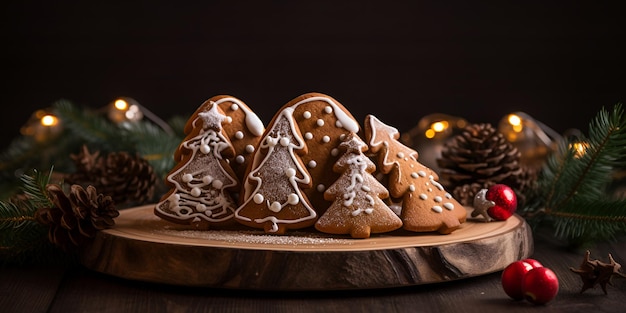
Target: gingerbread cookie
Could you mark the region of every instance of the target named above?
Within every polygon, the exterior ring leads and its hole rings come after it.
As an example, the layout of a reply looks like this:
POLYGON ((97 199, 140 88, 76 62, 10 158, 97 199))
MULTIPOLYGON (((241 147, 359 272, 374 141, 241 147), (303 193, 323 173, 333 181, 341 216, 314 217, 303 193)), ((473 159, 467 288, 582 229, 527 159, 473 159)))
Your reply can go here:
POLYGON ((229 164, 228 159, 234 157, 235 151, 228 137, 224 134, 222 124, 233 122, 231 118, 225 115, 216 102, 209 100, 202 104, 190 118, 185 128, 186 136, 175 153, 177 164, 166 177, 166 184, 171 187, 170 191, 162 197, 155 207, 154 212, 159 217, 178 224, 190 224, 196 228, 203 229, 228 225, 233 223, 234 210, 238 207, 229 192, 236 190, 239 185, 236 175, 229 164))
POLYGON ((447 234, 457 229, 466 219, 467 214, 466 209, 449 194, 437 180, 437 174, 417 161, 418 153, 414 150, 404 145, 398 141, 400 134, 396 129, 383 123, 372 115, 367 115, 365 121, 365 135, 371 151, 378 156, 379 168, 381 172, 388 175, 388 188, 392 197, 402 201, 401 217, 405 230, 420 232, 436 231, 443 234, 447 234))
POLYGON ((264 229, 266 233, 277 234, 284 234, 287 229, 296 229, 311 226, 316 222, 317 215, 302 189, 310 188, 312 183, 311 177, 300 157, 308 152, 303 136, 293 118, 294 111, 293 107, 284 107, 272 120, 255 152, 243 185, 242 198, 242 203, 235 212, 235 217, 237 221, 247 226, 264 229))
POLYGON ((338 146, 342 154, 334 165, 333 170, 341 176, 324 191, 325 200, 332 201, 331 205, 315 224, 315 228, 322 232, 333 234, 349 234, 354 238, 369 238, 371 233, 382 233, 392 231, 402 227, 402 220, 381 200, 389 197, 389 192, 372 174, 376 169, 375 164, 362 153, 368 149, 367 145, 355 134, 351 134, 338 146))
POLYGON ((319 93, 307 93, 290 101, 285 107, 292 107, 294 111, 293 116, 298 127, 302 132, 305 142, 309 149, 309 153, 302 156, 302 160, 313 178, 313 187, 304 191, 320 216, 331 203, 324 199, 324 190, 338 178, 339 174, 333 172, 333 166, 340 156, 338 146, 344 136, 361 131, 358 123, 346 108, 336 100, 327 95, 319 93))

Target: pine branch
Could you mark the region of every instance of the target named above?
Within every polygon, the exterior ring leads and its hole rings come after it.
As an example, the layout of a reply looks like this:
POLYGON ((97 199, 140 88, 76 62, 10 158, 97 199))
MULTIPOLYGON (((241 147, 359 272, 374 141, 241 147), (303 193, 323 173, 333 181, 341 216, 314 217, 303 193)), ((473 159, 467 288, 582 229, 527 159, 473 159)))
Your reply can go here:
POLYGON ((626 233, 626 199, 612 199, 607 196, 607 189, 611 182, 616 167, 623 167, 624 157, 626 150, 626 119, 621 104, 617 104, 611 113, 602 109, 590 124, 588 138, 567 138, 559 146, 557 152, 550 156, 541 174, 536 197, 538 201, 534 206, 523 209, 529 220, 546 219, 555 226, 555 236, 573 242, 586 242, 613 238, 617 233, 626 233), (585 148, 583 153, 575 148, 575 144, 583 144, 585 148))
POLYGON ((51 169, 48 175, 35 170, 31 175, 21 175, 23 197, 16 197, 9 201, 0 201, 0 263, 21 263, 39 260, 38 255, 42 260, 47 258, 41 255, 44 252, 49 252, 55 250, 48 240, 47 233, 48 229, 36 221, 35 215, 39 207, 52 205, 46 195, 45 187, 48 183, 52 173, 51 169))
POLYGON ((122 136, 132 139, 133 145, 136 152, 150 163, 158 177, 164 177, 174 165, 173 154, 182 139, 178 136, 169 134, 162 129, 151 123, 144 121, 139 122, 128 123, 123 126, 122 136))
POLYGON ((98 146, 101 150, 110 151, 128 151, 132 150, 132 144, 128 143, 125 137, 120 137, 120 130, 118 126, 109 121, 104 117, 88 110, 81 108, 66 100, 59 100, 53 104, 54 111, 73 136, 80 138, 83 144, 98 146))

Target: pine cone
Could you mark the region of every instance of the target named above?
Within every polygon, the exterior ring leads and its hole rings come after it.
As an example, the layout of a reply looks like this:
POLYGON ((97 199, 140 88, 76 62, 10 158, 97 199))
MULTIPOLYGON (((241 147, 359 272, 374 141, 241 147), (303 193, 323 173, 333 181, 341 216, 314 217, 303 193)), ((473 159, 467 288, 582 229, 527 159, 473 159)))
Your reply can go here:
POLYGON ((73 184, 79 184, 84 186, 91 185, 95 186, 99 191, 106 195, 110 195, 116 204, 131 203, 140 203, 153 200, 157 178, 152 166, 144 159, 139 156, 132 156, 126 152, 109 153, 106 158, 99 156, 99 151, 91 154, 85 146, 80 154, 72 156, 76 166, 76 172, 67 176, 67 182, 73 184))
POLYGON ((441 181, 451 190, 461 186, 476 184, 483 186, 500 183, 505 184, 514 189, 518 190, 521 184, 520 177, 523 171, 520 165, 520 152, 509 142, 505 138, 503 134, 499 132, 490 124, 470 124, 458 135, 451 138, 445 142, 442 148, 441 157, 436 160, 440 168, 441 181))
POLYGON ((125 152, 114 153, 108 154, 102 170, 102 174, 96 181, 96 186, 105 194, 111 195, 113 199, 116 203, 140 203, 151 200, 154 194, 157 177, 151 165, 144 159, 138 156, 132 156, 125 152))
POLYGON ((86 190, 79 185, 72 185, 68 198, 59 184, 48 184, 46 189, 53 204, 52 207, 40 208, 35 215, 37 221, 50 227, 48 235, 50 241, 61 248, 65 251, 70 252, 73 248, 82 246, 89 242, 94 238, 97 231, 113 226, 115 217, 119 216, 119 212, 116 208, 110 196, 106 196, 97 193, 96 188, 92 186, 88 186, 86 190))

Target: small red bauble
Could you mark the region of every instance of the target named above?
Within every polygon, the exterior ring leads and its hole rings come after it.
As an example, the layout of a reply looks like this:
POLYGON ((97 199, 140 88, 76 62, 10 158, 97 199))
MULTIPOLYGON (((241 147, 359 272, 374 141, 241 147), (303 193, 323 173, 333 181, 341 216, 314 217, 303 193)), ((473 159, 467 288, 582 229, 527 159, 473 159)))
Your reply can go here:
POLYGON ((517 198, 515 193, 509 186, 502 184, 497 184, 487 189, 485 196, 486 200, 493 201, 494 205, 487 209, 487 212, 489 216, 496 220, 503 221, 507 219, 514 214, 517 208, 517 198))
POLYGON ((472 218, 479 215, 483 216, 485 221, 497 220, 504 221, 514 214, 517 208, 517 198, 513 189, 503 184, 496 184, 487 189, 482 189, 476 193, 473 202, 474 210, 471 214, 472 218))
POLYGON ((515 300, 524 300, 524 293, 522 289, 522 283, 525 276, 529 271, 533 269, 538 267, 542 267, 541 263, 533 259, 526 259, 517 261, 510 264, 504 269, 502 274, 501 279, 502 286, 506 294, 510 297, 515 300))
POLYGON ((525 299, 534 304, 545 304, 555 298, 559 289, 559 283, 556 274, 548 268, 544 267, 537 268, 534 268, 527 272, 522 281, 522 288, 525 299))

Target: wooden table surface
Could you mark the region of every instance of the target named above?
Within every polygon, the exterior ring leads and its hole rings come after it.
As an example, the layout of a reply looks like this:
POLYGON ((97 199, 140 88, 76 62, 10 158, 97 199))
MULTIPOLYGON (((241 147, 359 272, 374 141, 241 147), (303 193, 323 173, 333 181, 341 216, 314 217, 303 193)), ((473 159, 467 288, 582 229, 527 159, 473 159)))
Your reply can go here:
MULTIPOLYGON (((608 287, 608 295, 604 294, 599 286, 581 293, 582 281, 568 267, 578 267, 583 260, 584 251, 574 251, 543 237, 535 237, 535 250, 532 257, 554 270, 560 281, 560 290, 556 299, 544 306, 536 306, 524 301, 511 301, 503 291, 500 284, 500 272, 451 282, 378 290, 327 291, 305 292, 269 292, 182 287, 131 281, 95 272, 79 266, 12 266, 0 267, 0 312, 7 312, 238 312, 418 312, 569 312, 624 312, 626 304, 626 279, 620 278, 613 279, 613 285, 608 287)), ((626 240, 622 239, 615 242, 602 243, 590 248, 591 258, 606 261, 610 252, 619 264, 626 264, 626 240)))

